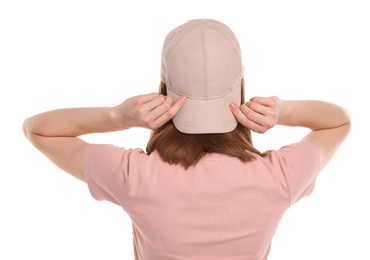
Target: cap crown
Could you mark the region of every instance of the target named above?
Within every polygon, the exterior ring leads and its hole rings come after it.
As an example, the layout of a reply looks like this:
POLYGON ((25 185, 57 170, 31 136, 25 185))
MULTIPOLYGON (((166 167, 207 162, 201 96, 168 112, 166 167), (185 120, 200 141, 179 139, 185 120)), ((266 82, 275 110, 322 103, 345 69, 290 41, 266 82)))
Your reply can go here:
POLYGON ((240 82, 243 75, 243 68, 239 43, 232 31, 225 25, 217 21, 208 19, 200 19, 196 20, 192 20, 176 28, 169 33, 166 38, 163 46, 161 72, 161 79, 169 89, 181 96, 185 96, 192 99, 202 99, 207 100, 221 97, 230 93, 235 88, 240 86, 240 82))

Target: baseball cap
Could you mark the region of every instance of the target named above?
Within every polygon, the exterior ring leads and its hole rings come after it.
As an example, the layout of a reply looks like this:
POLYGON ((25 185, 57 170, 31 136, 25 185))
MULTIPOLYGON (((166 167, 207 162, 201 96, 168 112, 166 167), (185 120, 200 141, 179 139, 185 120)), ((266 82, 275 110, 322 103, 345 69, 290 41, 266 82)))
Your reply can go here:
POLYGON ((187 97, 185 104, 172 120, 176 128, 181 132, 191 134, 214 133, 225 133, 233 131, 237 125, 237 121, 228 106, 232 102, 240 106, 241 98, 241 80, 244 74, 239 43, 231 29, 223 23, 210 19, 195 19, 181 25, 169 32, 164 41, 161 60, 161 81, 167 86, 167 94, 175 101, 182 96, 187 97))

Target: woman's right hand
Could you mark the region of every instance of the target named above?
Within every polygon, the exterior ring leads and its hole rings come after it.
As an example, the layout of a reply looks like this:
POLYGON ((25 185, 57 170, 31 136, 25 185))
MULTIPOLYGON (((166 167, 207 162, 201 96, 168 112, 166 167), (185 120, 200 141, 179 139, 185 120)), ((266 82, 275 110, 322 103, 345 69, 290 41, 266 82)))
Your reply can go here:
POLYGON ((282 101, 276 95, 271 97, 253 97, 250 101, 245 103, 238 107, 234 104, 230 104, 230 108, 238 122, 247 128, 255 132, 260 133, 264 133, 268 130, 274 127, 277 123, 280 116, 281 110, 282 101))
POLYGON ((175 103, 170 96, 164 96, 157 93, 151 93, 149 94, 141 95, 132 97, 126 100, 118 106, 114 107, 113 112, 114 110, 113 116, 114 120, 117 124, 122 125, 122 129, 133 127, 141 127, 151 129, 157 129, 173 118, 185 103, 185 97, 181 97, 175 103))

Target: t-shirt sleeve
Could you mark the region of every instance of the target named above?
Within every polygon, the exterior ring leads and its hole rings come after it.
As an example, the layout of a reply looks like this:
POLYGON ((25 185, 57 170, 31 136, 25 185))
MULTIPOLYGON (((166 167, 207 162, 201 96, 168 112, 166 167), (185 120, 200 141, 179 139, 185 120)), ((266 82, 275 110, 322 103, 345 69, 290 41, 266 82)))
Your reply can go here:
POLYGON ((320 170, 320 159, 318 151, 315 145, 307 141, 301 141, 301 142, 285 146, 280 149, 276 152, 283 175, 287 185, 290 199, 290 205, 294 204, 302 198, 311 194, 313 190, 317 176, 320 170))
POLYGON ((134 176, 134 165, 138 163, 136 162, 138 154, 145 153, 140 149, 126 149, 107 144, 89 144, 86 149, 83 155, 83 170, 91 195, 97 200, 106 200, 121 206, 125 205, 128 193, 134 176))

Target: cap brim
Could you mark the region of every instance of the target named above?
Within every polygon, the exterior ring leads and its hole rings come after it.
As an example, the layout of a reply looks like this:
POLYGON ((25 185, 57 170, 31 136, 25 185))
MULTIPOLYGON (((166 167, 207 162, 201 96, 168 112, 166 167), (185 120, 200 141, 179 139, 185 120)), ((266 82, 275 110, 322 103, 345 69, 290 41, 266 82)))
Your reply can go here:
MULTIPOLYGON (((185 103, 181 109, 172 120, 175 126, 180 132, 190 134, 220 133, 225 133, 233 131, 236 127, 238 123, 231 111, 229 107, 230 103, 234 103, 240 106, 241 98, 241 91, 240 87, 235 87, 232 92, 224 96, 217 98, 206 100, 187 98, 185 103)), ((174 101, 178 100, 181 96, 171 90, 172 89, 167 88, 167 93, 174 101)))

